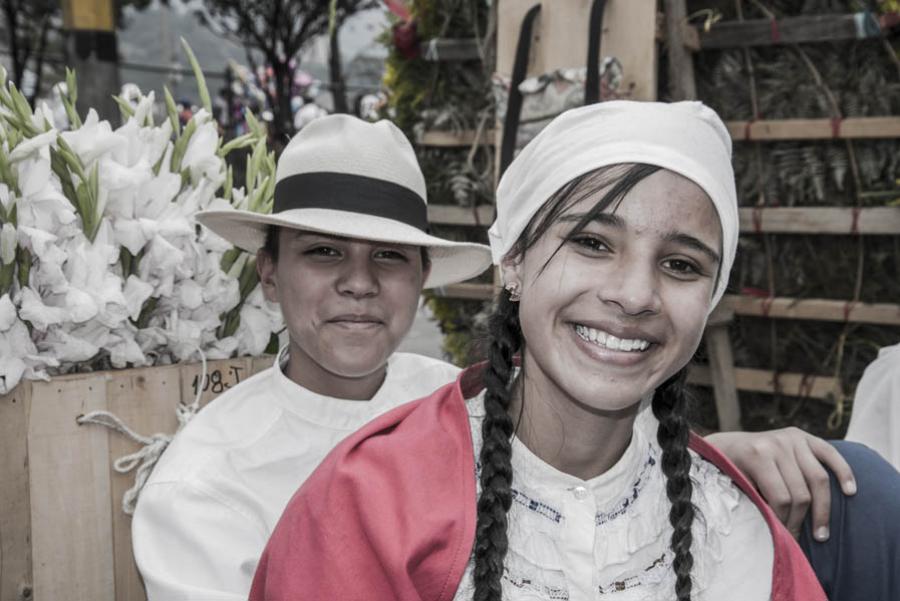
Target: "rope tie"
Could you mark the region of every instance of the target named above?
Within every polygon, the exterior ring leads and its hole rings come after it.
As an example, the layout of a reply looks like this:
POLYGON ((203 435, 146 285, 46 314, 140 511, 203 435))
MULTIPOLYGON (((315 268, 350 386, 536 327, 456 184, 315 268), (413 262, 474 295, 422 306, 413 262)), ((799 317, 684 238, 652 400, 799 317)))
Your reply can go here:
MULTIPOLYGON (((150 476, 154 467, 173 438, 175 434, 157 433, 150 436, 143 436, 129 427, 117 416, 109 411, 98 410, 76 417, 78 425, 95 424, 111 429, 143 446, 137 451, 117 458, 113 463, 113 468, 117 473, 126 474, 136 469, 134 484, 123 494, 122 509, 125 514, 133 515, 139 495, 150 476)), ((194 400, 189 405, 179 401, 175 411, 179 423, 175 435, 194 417, 199 410, 203 387, 198 385, 194 400)), ((200 356, 202 364, 200 382, 204 381, 207 376, 207 362, 204 352, 197 346, 197 352, 200 356)))
POLYGON ((774 44, 778 44, 781 40, 781 36, 778 23, 776 19, 772 18, 770 21, 770 30, 771 42, 774 44))

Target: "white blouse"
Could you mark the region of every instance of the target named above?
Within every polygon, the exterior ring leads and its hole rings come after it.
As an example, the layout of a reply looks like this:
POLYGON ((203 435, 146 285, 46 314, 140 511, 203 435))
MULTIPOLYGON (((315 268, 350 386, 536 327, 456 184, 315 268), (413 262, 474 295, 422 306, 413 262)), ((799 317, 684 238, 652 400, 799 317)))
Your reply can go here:
MULTIPOLYGON (((661 450, 655 439, 656 422, 652 415, 640 415, 632 439, 621 459, 609 471, 586 481, 559 471, 537 457, 515 437, 512 443, 513 501, 509 514, 509 545, 502 584, 504 601, 552 601, 670 601, 674 596, 675 577, 669 543, 673 529, 668 521, 669 505, 665 492, 665 478, 659 466, 661 450)), ((770 599, 774 548, 767 524, 751 500, 715 467, 692 452, 693 502, 697 511, 693 524, 693 599, 700 601, 762 601, 770 599)), ((484 415, 483 394, 467 401, 477 468, 481 444, 481 425, 484 415)), ((472 600, 474 589, 472 574, 474 563, 471 559, 453 600, 472 600)))

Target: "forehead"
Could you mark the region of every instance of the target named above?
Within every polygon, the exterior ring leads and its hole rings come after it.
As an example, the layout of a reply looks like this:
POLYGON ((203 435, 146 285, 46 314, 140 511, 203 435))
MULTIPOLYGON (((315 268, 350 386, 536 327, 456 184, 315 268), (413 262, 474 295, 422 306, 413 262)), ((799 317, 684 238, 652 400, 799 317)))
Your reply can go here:
MULTIPOLYGON (((719 216, 711 199, 699 185, 681 175, 662 169, 639 181, 620 199, 604 209, 603 213, 614 215, 621 224, 637 231, 652 230, 662 232, 680 231, 704 238, 719 245, 721 241, 721 226, 719 216)), ((565 210, 564 214, 584 214, 600 201, 614 184, 610 183, 585 194, 565 210)))

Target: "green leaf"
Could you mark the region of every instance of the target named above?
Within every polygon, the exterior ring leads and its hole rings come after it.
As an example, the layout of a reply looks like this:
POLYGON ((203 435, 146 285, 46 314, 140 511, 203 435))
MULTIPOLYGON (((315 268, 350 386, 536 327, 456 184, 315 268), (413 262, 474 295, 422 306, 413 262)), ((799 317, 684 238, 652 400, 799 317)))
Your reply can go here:
POLYGON ((181 170, 181 163, 189 141, 196 129, 197 125, 195 120, 191 119, 187 124, 182 133, 175 142, 170 164, 170 168, 173 173, 179 173, 181 170))
POLYGON ((265 138, 266 136, 265 127, 257 120, 252 111, 248 109, 244 111, 245 119, 247 122, 248 127, 255 137, 260 138, 265 138))
POLYGON ((123 122, 126 121, 130 118, 134 116, 134 111, 130 104, 124 99, 119 96, 113 96, 113 98, 119 107, 123 122))
POLYGON ((15 276, 17 262, 13 261, 9 264, 0 266, 0 295, 10 292, 15 276))
POLYGON ((218 154, 220 157, 224 157, 233 150, 244 148, 253 144, 255 137, 253 134, 248 133, 237 137, 229 141, 218 150, 218 154))
POLYGON ((225 181, 223 185, 223 196, 225 200, 231 202, 233 189, 233 169, 231 165, 228 165, 226 172, 226 177, 225 181))
POLYGON ((26 249, 20 246, 17 250, 18 279, 20 288, 28 286, 29 282, 29 277, 32 264, 32 257, 30 252, 26 249))
POLYGON ((196 79, 197 80, 198 90, 202 106, 206 109, 209 114, 212 115, 212 105, 205 78, 197 60, 191 48, 182 36, 181 41, 182 47, 187 55, 196 79))
POLYGON ((177 108, 173 97, 167 86, 164 86, 164 95, 167 112, 172 128, 173 134, 177 137, 180 131, 180 122, 178 116, 177 108))
POLYGON ((77 81, 75 71, 66 67, 66 78, 67 94, 62 97, 63 104, 72 129, 77 129, 82 126, 82 122, 77 112, 77 100, 78 96, 77 89, 77 81))

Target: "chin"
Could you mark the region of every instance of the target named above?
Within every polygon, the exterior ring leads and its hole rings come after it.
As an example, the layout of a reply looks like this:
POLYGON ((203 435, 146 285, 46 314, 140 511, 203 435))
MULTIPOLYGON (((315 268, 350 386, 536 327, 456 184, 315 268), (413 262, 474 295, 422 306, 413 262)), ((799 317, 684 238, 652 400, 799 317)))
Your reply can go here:
POLYGON ((337 357, 333 359, 328 367, 328 371, 341 377, 348 378, 360 378, 368 376, 384 367, 388 361, 389 355, 385 356, 380 355, 364 357, 356 353, 355 355, 346 357, 337 357))

